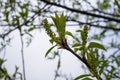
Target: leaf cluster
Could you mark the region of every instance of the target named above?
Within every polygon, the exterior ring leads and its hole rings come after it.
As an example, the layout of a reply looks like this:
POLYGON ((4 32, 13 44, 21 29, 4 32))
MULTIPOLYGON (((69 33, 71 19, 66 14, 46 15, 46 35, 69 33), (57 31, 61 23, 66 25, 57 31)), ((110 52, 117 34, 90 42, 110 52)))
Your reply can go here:
POLYGON ((0 58, 0 79, 9 80, 16 80, 18 77, 19 75, 19 79, 22 80, 22 74, 19 72, 18 71, 19 68, 16 66, 15 71, 12 76, 10 76, 6 68, 4 67, 3 66, 3 62, 4 64, 6 60, 4 60, 0 58))
MULTIPOLYGON (((65 36, 66 22, 66 18, 62 12, 62 15, 59 17, 57 13, 55 13, 55 17, 51 16, 52 19, 54 23, 56 29, 57 29, 58 36, 56 36, 57 34, 54 33, 56 32, 53 32, 51 28, 53 26, 49 24, 47 19, 44 19, 43 22, 44 27, 47 33, 50 37, 51 38, 50 41, 53 45, 53 41, 54 42, 62 48, 63 48, 62 43, 62 41, 65 41, 65 36)), ((56 45, 52 47, 47 51, 47 52, 45 56, 47 56, 51 50, 55 47, 56 47, 56 45)))
POLYGON ((98 58, 98 54, 97 56, 95 55, 98 53, 98 49, 101 49, 106 51, 105 47, 102 44, 94 42, 90 42, 87 46, 86 43, 87 45, 88 31, 88 26, 86 25, 85 24, 83 30, 77 30, 77 32, 79 32, 81 36, 81 42, 83 43, 79 43, 78 41, 72 33, 68 31, 65 31, 66 24, 65 17, 62 12, 62 15, 60 17, 56 14, 58 13, 55 13, 55 17, 51 16, 53 17, 51 17, 54 23, 57 30, 57 32, 59 36, 57 38, 56 35, 51 29, 51 27, 47 20, 48 19, 44 19, 43 21, 45 30, 52 40, 52 41, 56 43, 56 45, 50 48, 47 52, 45 56, 46 57, 54 47, 58 46, 57 45, 69 51, 74 55, 87 66, 88 70, 92 73, 92 75, 98 79, 98 80, 102 80, 102 79, 99 73, 98 72, 97 68, 99 67, 99 60, 96 58, 98 58), (67 38, 66 40, 65 35, 69 35, 70 36, 74 39, 75 39, 77 43, 73 44, 73 46, 72 46, 75 51, 72 50, 69 46, 67 42, 67 38), (79 51, 81 52, 80 55, 79 55, 75 52, 79 51), (77 51, 76 49, 77 46, 77 51))

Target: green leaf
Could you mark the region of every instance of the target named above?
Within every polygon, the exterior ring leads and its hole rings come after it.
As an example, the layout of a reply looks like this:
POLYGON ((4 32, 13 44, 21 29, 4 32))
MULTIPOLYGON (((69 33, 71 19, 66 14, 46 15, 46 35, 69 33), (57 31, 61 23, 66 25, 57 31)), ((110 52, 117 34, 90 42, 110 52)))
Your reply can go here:
MULTIPOLYGON (((110 22, 109 25, 109 27, 114 28, 116 27, 116 25, 110 22)), ((107 30, 106 29, 106 31, 107 31, 107 30)))
POLYGON ((92 79, 87 77, 85 78, 81 80, 94 80, 92 79))
POLYGON ((101 66, 99 72, 101 75, 104 71, 104 68, 108 66, 108 62, 106 61, 101 61, 101 66))
POLYGON ((54 41, 53 39, 52 39, 49 40, 52 45, 54 41))
POLYGON ((82 45, 80 43, 76 43, 71 47, 78 47, 82 45))
POLYGON ((120 7, 119 0, 114 0, 116 5, 117 5, 118 9, 119 13, 120 11, 120 7))
POLYGON ((120 8, 120 6, 118 0, 114 0, 116 5, 120 8))
POLYGON ((50 53, 53 48, 57 46, 58 45, 55 45, 53 46, 46 52, 45 57, 50 53))
POLYGON ((36 28, 32 27, 28 29, 28 32, 30 32, 34 30, 36 28))
POLYGON ((15 0, 10 0, 10 3, 15 3, 17 1, 15 0))
POLYGON ((84 31, 80 30, 78 30, 76 31, 81 33, 82 42, 83 41, 85 41, 85 35, 84 31))
POLYGON ((4 60, 0 58, 0 66, 4 65, 2 64, 7 60, 4 60))
POLYGON ((78 30, 75 32, 84 32, 82 30, 78 30))
POLYGON ((80 48, 74 48, 74 52, 77 52, 79 49, 80 48))
POLYGON ((104 30, 99 34, 102 36, 104 36, 107 31, 106 29, 104 30))
POLYGON ((81 75, 75 78, 74 80, 81 80, 81 78, 87 77, 92 75, 88 74, 84 74, 82 75, 81 75))
POLYGON ((52 16, 51 17, 56 27, 57 24, 56 19, 56 18, 52 16))
POLYGON ((5 17, 4 21, 9 22, 9 11, 6 11, 6 9, 3 13, 5 17))
POLYGON ((98 48, 106 51, 105 47, 101 44, 95 42, 91 42, 88 46, 88 48, 98 48))
POLYGON ((51 16, 52 19, 54 23, 60 38, 64 39, 65 37, 65 32, 66 22, 66 18, 62 12, 62 15, 59 17, 57 13, 55 13, 55 17, 51 16))
POLYGON ((98 3, 100 9, 103 10, 105 10, 109 8, 110 6, 109 0, 104 0, 102 3, 101 1, 99 5, 98 3))
POLYGON ((68 31, 67 30, 65 34, 71 36, 73 38, 74 38, 73 34, 70 32, 68 31))

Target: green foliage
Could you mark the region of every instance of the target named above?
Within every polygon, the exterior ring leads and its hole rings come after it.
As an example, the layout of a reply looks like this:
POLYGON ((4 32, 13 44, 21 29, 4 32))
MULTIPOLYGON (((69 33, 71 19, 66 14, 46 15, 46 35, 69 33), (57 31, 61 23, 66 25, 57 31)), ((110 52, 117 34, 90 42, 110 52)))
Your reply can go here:
POLYGON ((50 42, 53 43, 54 42, 60 46, 61 47, 62 47, 62 43, 61 40, 64 41, 65 39, 65 31, 66 23, 66 19, 63 13, 62 14, 60 17, 56 14, 58 13, 55 13, 55 17, 51 16, 52 19, 54 23, 58 33, 58 37, 57 35, 56 37, 57 34, 54 34, 56 33, 51 30, 51 25, 49 24, 47 19, 44 19, 43 22, 44 27, 47 33, 51 38, 50 42))
MULTIPOLYGON (((92 75, 88 74, 84 74, 82 75, 81 75, 75 78, 74 80, 78 80, 82 79, 83 80, 82 78, 87 77, 92 75)), ((89 78, 90 79, 86 79, 87 80, 93 80, 89 78)), ((85 79, 84 79, 84 80, 85 80, 85 79)))
MULTIPOLYGON (((77 43, 79 42, 75 43, 72 47, 74 48, 74 51, 72 51, 72 50, 67 43, 65 36, 66 35, 68 35, 72 37, 73 39, 74 37, 72 33, 68 31, 66 33, 65 28, 65 23, 66 25, 65 17, 62 16, 64 16, 62 13, 61 17, 58 17, 57 13, 55 13, 56 16, 55 17, 51 17, 53 21, 55 24, 55 26, 57 30, 58 36, 59 34, 58 40, 55 35, 55 34, 51 29, 50 23, 49 25, 47 19, 44 19, 44 27, 47 32, 48 35, 52 38, 53 42, 57 43, 56 44, 69 51, 74 55, 80 59, 88 68, 88 69, 92 74, 95 77, 99 80, 103 80, 102 79, 97 69, 99 65, 99 60, 97 55, 96 57, 97 52, 96 54, 97 50, 96 49, 101 49, 106 51, 105 47, 102 45, 98 43, 94 42, 90 42, 87 48, 87 45, 86 47, 87 42, 88 32, 88 27, 86 24, 83 29, 84 30, 77 30, 77 32, 79 32, 81 36, 82 43, 77 43), (74 53, 78 51, 82 52, 81 53, 82 57, 81 58, 78 54, 74 53), (63 23, 64 23, 63 25, 59 25, 63 23), (94 50, 95 47, 95 51, 94 50)), ((47 54, 46 52, 45 57, 47 56, 54 47, 56 47, 56 45, 52 47, 47 51, 47 54)), ((89 75, 80 75, 82 76, 78 76, 75 80, 76 80, 83 77, 87 76, 89 75)), ((87 80, 91 78, 89 78, 84 78, 84 80, 87 80)))
POLYGON ((118 12, 120 12, 120 4, 118 0, 114 0, 115 6, 116 4, 118 8, 118 12))
POLYGON ((81 36, 82 42, 82 46, 81 44, 82 48, 81 51, 82 49, 82 55, 85 56, 86 50, 86 46, 88 34, 88 27, 89 26, 85 25, 83 30, 78 30, 76 31, 82 33, 80 34, 81 36))
POLYGON ((53 48, 57 46, 56 44, 55 46, 53 46, 46 52, 45 57, 50 53, 53 48))
POLYGON ((30 27, 28 30, 28 32, 30 32, 34 30, 35 28, 34 27, 30 27))
POLYGON ((110 5, 109 0, 103 0, 103 2, 98 3, 100 9, 103 10, 108 9, 110 7, 109 3, 110 5))
POLYGON ((66 23, 66 19, 63 13, 62 14, 60 17, 56 14, 58 13, 55 13, 55 17, 51 16, 52 19, 54 23, 56 28, 57 28, 57 31, 59 35, 60 39, 65 39, 65 35, 66 23))
POLYGON ((88 46, 88 48, 96 48, 101 49, 106 51, 105 47, 102 45, 98 43, 94 42, 90 42, 88 46))
MULTIPOLYGON (((48 51, 45 55, 47 57, 49 54, 54 48, 55 47, 59 46, 58 49, 63 48, 61 49, 65 49, 69 51, 79 59, 87 67, 84 69, 88 69, 91 75, 92 76, 85 76, 80 79, 85 80, 89 80, 93 77, 100 79, 101 75, 103 79, 108 80, 119 80, 120 78, 120 53, 120 43, 119 39, 120 35, 120 25, 119 27, 120 19, 120 5, 119 0, 96 0, 93 2, 89 2, 89 0, 71 0, 73 1, 67 0, 36 0, 35 4, 32 3, 32 0, 0 0, 0 51, 2 54, 2 51, 7 52, 7 46, 11 46, 11 41, 17 36, 13 36, 14 32, 16 34, 19 29, 20 34, 24 39, 28 39, 24 41, 27 42, 27 46, 30 46, 29 45, 32 41, 33 36, 37 37, 31 33, 34 31, 41 30, 41 28, 44 23, 44 27, 47 33, 50 37, 50 41, 53 45, 48 51), (68 26, 73 27, 79 26, 79 28, 76 33, 78 34, 76 35, 69 31, 66 31, 66 26, 70 27, 68 26), (47 19, 43 20, 46 17, 49 18, 51 17, 53 24, 49 24, 49 19, 47 19), (73 42, 73 44, 69 43, 67 36, 70 36, 71 38, 70 42, 74 41, 73 42), (62 12, 63 11, 66 15, 65 17, 63 13, 59 16, 58 14, 62 12), (55 16, 50 16, 50 15, 54 13, 56 11, 55 16), (90 33, 90 36, 88 36, 88 33, 90 33), (42 25, 42 20, 44 21, 42 25), (96 42, 91 42, 91 41, 95 41, 96 42), (82 28, 84 29, 79 29, 82 28), (100 43, 95 43, 98 42, 100 43), (58 46, 53 46, 56 45, 58 46)), ((1 58, 1 65, 0 78, 8 79, 9 72, 8 71, 2 64, 5 62, 1 58)), ((16 67, 15 70, 14 75, 10 74, 10 78, 15 79, 17 79, 13 77, 17 77, 17 75, 21 75, 22 77, 22 74, 18 73, 18 67, 16 67)), ((56 57, 54 56, 60 56, 60 54, 54 51, 52 59, 56 57)), ((60 68, 60 59, 57 66, 60 68)), ((56 76, 60 76, 57 71, 56 72, 56 76)), ((81 74, 78 78, 82 76, 81 74)))
MULTIPOLYGON (((61 47, 59 48, 63 48, 69 51, 74 55, 87 66, 88 69, 91 74, 92 75, 85 74, 87 75, 81 75, 75 78, 75 80, 81 79, 84 80, 93 80, 89 77, 95 77, 99 80, 102 80, 101 75, 102 74, 104 73, 104 69, 105 69, 107 65, 108 67, 108 62, 105 60, 103 60, 101 61, 102 58, 104 59, 104 57, 103 57, 99 57, 99 49, 106 51, 106 49, 102 44, 95 42, 90 42, 88 43, 90 44, 86 45, 88 41, 87 42, 88 34, 88 26, 86 25, 85 24, 83 30, 77 30, 77 32, 79 32, 81 37, 81 41, 77 40, 79 39, 75 37, 71 32, 67 31, 65 31, 65 26, 66 22, 64 22, 65 18, 63 14, 62 14, 60 18, 57 14, 58 13, 55 13, 55 17, 51 17, 55 25, 56 30, 57 28, 57 33, 53 32, 51 28, 53 26, 49 24, 47 19, 43 19, 44 27, 47 33, 50 37, 51 38, 50 41, 53 45, 53 41, 54 43, 55 41, 56 45, 50 48, 45 55, 46 58, 48 55, 54 47, 59 46, 61 47), (66 35, 70 36, 76 41, 72 46, 73 50, 70 48, 67 42, 67 39, 65 37, 66 35), (81 54, 79 56, 77 53, 78 50, 81 54), (58 25, 61 24, 60 22, 64 23, 64 25, 58 25), (57 34, 58 32, 58 36, 56 36, 57 34)), ((104 35, 106 31, 107 30, 103 30, 100 35, 104 35)), ((116 70, 115 69, 112 65, 112 71, 116 70)), ((108 79, 110 78, 105 77, 108 79)), ((118 61, 117 59, 116 61, 118 61)))
POLYGON ((17 66, 14 73, 11 77, 9 74, 7 70, 7 68, 3 67, 3 65, 6 60, 4 60, 0 58, 0 79, 3 80, 3 79, 6 80, 16 80, 18 77, 19 75, 19 79, 22 80, 22 75, 19 71, 18 73, 18 68, 17 66))

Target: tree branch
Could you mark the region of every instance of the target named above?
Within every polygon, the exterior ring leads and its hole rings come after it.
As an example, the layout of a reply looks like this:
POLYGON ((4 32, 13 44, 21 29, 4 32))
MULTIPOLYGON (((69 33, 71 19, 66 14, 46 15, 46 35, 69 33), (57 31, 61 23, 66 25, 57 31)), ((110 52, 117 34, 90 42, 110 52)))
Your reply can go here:
POLYGON ((91 16, 100 18, 107 19, 109 21, 120 22, 120 19, 116 19, 111 17, 105 16, 98 14, 91 13, 86 11, 83 11, 75 9, 68 7, 58 4, 51 2, 50 2, 46 0, 40 0, 43 2, 47 4, 52 5, 66 9, 73 12, 80 13, 82 14, 91 16))
POLYGON ((72 50, 68 45, 66 40, 64 41, 62 41, 62 45, 64 49, 68 50, 70 52, 81 61, 90 69, 91 69, 91 67, 87 61, 85 57, 81 57, 72 50))
POLYGON ((108 30, 120 31, 120 28, 115 28, 107 26, 99 25, 94 24, 85 22, 78 21, 74 19, 67 19, 67 21, 71 21, 76 22, 80 24, 87 24, 87 25, 99 28, 109 29, 108 30))
POLYGON ((97 8, 96 8, 93 6, 91 4, 88 0, 84 0, 86 3, 90 5, 91 8, 92 6, 93 10, 90 11, 95 11, 103 14, 104 15, 108 15, 116 17, 120 17, 120 15, 118 14, 109 13, 102 11, 97 8))

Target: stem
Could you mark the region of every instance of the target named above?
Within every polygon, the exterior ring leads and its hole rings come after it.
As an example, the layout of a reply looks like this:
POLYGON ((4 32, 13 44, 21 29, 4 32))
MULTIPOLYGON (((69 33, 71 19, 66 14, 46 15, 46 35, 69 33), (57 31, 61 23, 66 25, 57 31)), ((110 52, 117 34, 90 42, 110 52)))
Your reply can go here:
POLYGON ((65 49, 69 51, 81 61, 89 68, 91 68, 91 67, 88 63, 85 57, 82 58, 73 51, 68 45, 66 40, 61 42, 63 43, 62 44, 64 48, 65 49))
POLYGON ((63 48, 69 51, 81 61, 87 66, 89 70, 92 70, 91 74, 92 73, 97 79, 98 80, 102 80, 101 76, 100 76, 96 70, 93 70, 95 69, 91 66, 90 66, 88 62, 84 56, 82 58, 73 51, 68 45, 66 40, 62 40, 62 44, 63 48))
POLYGON ((21 31, 20 32, 21 44, 21 52, 22 60, 23 72, 23 76, 24 80, 26 80, 26 75, 25 70, 25 66, 24 53, 24 44, 21 31))
POLYGON ((97 78, 98 80, 102 80, 103 79, 99 76, 97 76, 97 78))
POLYGON ((97 80, 103 80, 100 75, 99 75, 97 70, 93 67, 90 69, 88 70, 94 75, 92 76, 96 77, 97 80))

